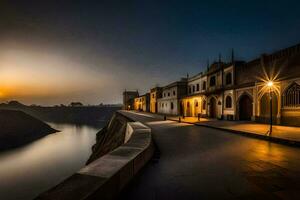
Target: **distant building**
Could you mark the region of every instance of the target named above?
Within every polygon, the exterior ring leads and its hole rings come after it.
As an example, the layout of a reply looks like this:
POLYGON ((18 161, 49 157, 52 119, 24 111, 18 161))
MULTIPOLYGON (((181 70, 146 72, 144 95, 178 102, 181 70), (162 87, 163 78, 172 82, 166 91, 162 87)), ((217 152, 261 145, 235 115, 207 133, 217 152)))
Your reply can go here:
POLYGON ((157 99, 161 98, 162 96, 162 88, 160 87, 154 87, 156 88, 152 88, 150 91, 150 112, 153 113, 157 113, 158 111, 158 104, 157 99))
POLYGON ((134 110, 148 112, 150 111, 150 94, 148 93, 145 94, 135 98, 134 101, 134 110))
POLYGON ((158 113, 173 115, 178 115, 182 113, 182 107, 181 109, 180 99, 187 94, 187 78, 182 78, 180 81, 174 82, 162 88, 162 97, 158 99, 157 98, 158 108, 158 113))
POLYGON ((139 95, 138 91, 126 91, 126 89, 123 93, 123 109, 128 110, 133 110, 134 108, 134 98, 138 97, 139 95))

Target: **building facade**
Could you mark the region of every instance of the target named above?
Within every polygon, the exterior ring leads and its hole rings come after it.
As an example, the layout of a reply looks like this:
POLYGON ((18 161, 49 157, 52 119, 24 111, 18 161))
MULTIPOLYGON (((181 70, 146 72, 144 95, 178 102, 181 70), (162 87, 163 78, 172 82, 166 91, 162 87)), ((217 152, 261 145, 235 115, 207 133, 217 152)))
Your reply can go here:
POLYGON ((150 110, 150 94, 148 93, 145 94, 135 98, 134 101, 134 110, 138 111, 149 112, 150 110))
POLYGON ((209 65, 206 71, 170 84, 160 89, 162 96, 158 96, 157 90, 151 90, 150 110, 154 113, 160 113, 173 115, 196 116, 229 120, 255 121, 265 123, 270 121, 271 108, 272 110, 272 119, 275 124, 300 125, 300 44, 269 54, 263 54, 258 58, 248 62, 239 61, 235 61, 233 54, 231 61, 227 63, 219 61, 209 65), (272 108, 270 106, 271 98, 272 100, 272 108), (270 81, 272 86, 267 86, 270 81))
POLYGON ((152 88, 150 91, 150 112, 153 113, 157 113, 158 111, 158 104, 157 99, 161 98, 162 96, 162 88, 160 87, 154 87, 156 88, 152 88))
POLYGON ((237 83, 236 96, 236 119, 239 120, 250 119, 258 122, 267 123, 270 121, 270 98, 272 98, 272 118, 274 123, 288 125, 300 125, 300 95, 299 91, 300 71, 300 45, 296 45, 289 48, 281 50, 270 55, 264 54, 261 57, 247 63, 243 66, 237 69, 236 74, 237 83), (267 83, 271 80, 273 84, 272 87, 268 87, 267 83))
POLYGON ((203 113, 202 106, 201 106, 203 102, 202 87, 204 79, 203 78, 203 74, 201 73, 198 74, 192 77, 189 77, 187 81, 187 94, 181 99, 180 103, 182 108, 183 108, 182 113, 182 115, 187 116, 193 116, 195 117, 203 113))
POLYGON ((180 99, 187 94, 187 79, 183 77, 180 81, 174 82, 162 88, 162 97, 158 99, 157 98, 158 112, 159 113, 171 115, 180 115, 183 109, 180 105, 180 99))
POLYGON ((188 83, 188 94, 181 100, 184 110, 183 115, 187 116, 198 117, 196 116, 205 117, 223 119, 234 120, 234 104, 233 100, 234 96, 234 75, 235 67, 244 63, 242 62, 238 62, 224 63, 220 61, 214 63, 210 65, 205 73, 201 73, 189 78, 188 83))
POLYGON ((138 91, 126 91, 126 89, 123 93, 123 109, 126 110, 133 110, 134 108, 134 99, 139 96, 139 95, 138 91))

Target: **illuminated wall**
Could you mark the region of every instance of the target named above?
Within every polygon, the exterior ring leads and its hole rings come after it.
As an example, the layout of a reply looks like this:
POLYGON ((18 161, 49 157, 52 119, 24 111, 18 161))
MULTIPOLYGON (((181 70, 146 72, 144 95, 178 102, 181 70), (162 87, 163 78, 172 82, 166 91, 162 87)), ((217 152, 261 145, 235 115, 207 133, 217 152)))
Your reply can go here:
POLYGON ((159 112, 158 111, 158 104, 157 99, 162 97, 162 88, 158 87, 154 88, 152 88, 150 92, 150 112, 155 113, 159 112))
POLYGON ((181 102, 183 106, 183 112, 184 116, 191 117, 196 117, 199 115, 197 114, 202 114, 202 97, 200 96, 194 96, 196 97, 191 97, 183 98, 181 102))
POLYGON ((142 109, 142 106, 141 99, 142 98, 138 97, 134 99, 134 110, 138 110, 137 111, 142 109))
POLYGON ((156 94, 156 90, 155 92, 151 92, 150 95, 150 112, 155 113, 157 112, 157 107, 156 94))
POLYGON ((149 98, 149 93, 146 94, 141 96, 134 99, 134 110, 140 111, 149 112, 150 103, 149 98))

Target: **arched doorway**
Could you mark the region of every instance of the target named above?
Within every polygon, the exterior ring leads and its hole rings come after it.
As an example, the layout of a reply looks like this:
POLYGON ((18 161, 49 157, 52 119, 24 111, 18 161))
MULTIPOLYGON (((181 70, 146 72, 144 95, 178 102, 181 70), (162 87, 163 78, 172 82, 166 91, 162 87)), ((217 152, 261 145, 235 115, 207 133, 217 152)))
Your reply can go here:
POLYGON ((188 100, 187 105, 186 116, 189 117, 191 117, 191 106, 189 101, 188 100))
POLYGON ((245 94, 241 96, 239 102, 239 120, 251 120, 252 114, 253 113, 252 100, 248 95, 245 94))
POLYGON ((180 115, 183 116, 184 114, 184 103, 182 100, 179 105, 180 105, 179 110, 180 115))
POLYGON ((209 102, 209 117, 212 118, 216 118, 216 99, 212 97, 209 102))
MULTIPOLYGON (((270 119, 270 94, 268 93, 266 93, 261 97, 260 102, 260 114, 259 119, 261 122, 268 123, 270 119)), ((275 118, 275 120, 278 113, 278 101, 277 96, 273 91, 272 96, 272 118, 275 118)))

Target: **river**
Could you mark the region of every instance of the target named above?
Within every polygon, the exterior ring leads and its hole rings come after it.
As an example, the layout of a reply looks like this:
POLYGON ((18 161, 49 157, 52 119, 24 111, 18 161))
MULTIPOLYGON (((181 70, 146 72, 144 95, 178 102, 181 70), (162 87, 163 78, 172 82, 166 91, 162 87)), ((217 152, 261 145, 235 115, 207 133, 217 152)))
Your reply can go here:
POLYGON ((47 123, 52 127, 60 131, 60 132, 46 136, 23 147, 0 153, 0 200, 23 200, 32 199, 42 192, 54 186, 84 166, 91 153, 91 147, 95 142, 96 134, 99 130, 99 128, 88 126, 80 126, 72 124, 65 124, 47 123))

